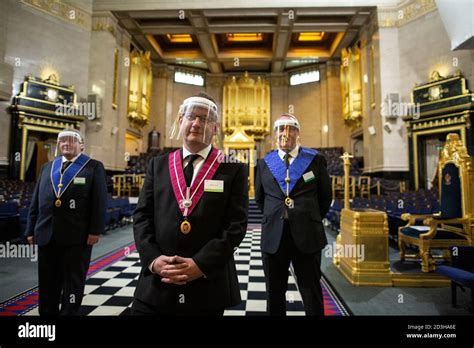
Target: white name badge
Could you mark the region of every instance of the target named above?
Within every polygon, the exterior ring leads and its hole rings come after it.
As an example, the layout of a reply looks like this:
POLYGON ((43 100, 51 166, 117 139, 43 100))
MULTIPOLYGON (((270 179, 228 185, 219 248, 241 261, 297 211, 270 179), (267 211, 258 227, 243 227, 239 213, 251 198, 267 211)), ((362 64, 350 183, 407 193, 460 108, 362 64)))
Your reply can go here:
POLYGON ((80 185, 84 185, 86 182, 86 178, 84 177, 78 177, 74 178, 74 184, 80 185))
POLYGON ((204 187, 204 191, 207 192, 223 192, 224 190, 224 181, 222 180, 205 180, 204 187))
POLYGON ((310 172, 306 172, 308 173, 303 174, 303 178, 305 182, 306 183, 311 181, 315 179, 315 176, 313 172, 311 170, 310 172))

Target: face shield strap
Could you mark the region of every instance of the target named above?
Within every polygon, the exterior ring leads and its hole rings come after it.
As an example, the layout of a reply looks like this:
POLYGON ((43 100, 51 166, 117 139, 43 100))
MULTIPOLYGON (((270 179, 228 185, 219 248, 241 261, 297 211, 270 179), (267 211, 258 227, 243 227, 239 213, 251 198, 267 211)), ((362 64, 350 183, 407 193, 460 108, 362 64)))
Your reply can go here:
POLYGON ((299 122, 295 119, 280 119, 274 122, 274 130, 278 130, 280 126, 291 126, 297 128, 299 131, 300 127, 299 122))
POLYGON ((208 109, 208 114, 214 113, 217 117, 218 113, 218 109, 216 104, 210 100, 206 98, 200 97, 192 97, 185 99, 180 107, 180 112, 181 110, 183 115, 189 106, 196 106, 206 108, 208 109))
POLYGON ((63 131, 58 134, 58 135, 57 141, 59 142, 61 138, 68 137, 74 138, 75 139, 82 144, 83 140, 80 134, 76 132, 70 131, 63 131))

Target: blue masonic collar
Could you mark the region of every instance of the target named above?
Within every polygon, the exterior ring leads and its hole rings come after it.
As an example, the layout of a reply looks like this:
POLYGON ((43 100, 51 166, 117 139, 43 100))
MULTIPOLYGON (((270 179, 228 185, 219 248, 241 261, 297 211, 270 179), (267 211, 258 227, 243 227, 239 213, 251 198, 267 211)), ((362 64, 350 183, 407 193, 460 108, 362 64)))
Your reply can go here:
MULTIPOLYGON (((289 190, 290 194, 297 182, 299 180, 314 158, 318 153, 316 150, 302 147, 297 156, 293 161, 289 167, 289 173, 290 179, 289 190)), ((286 185, 285 181, 286 173, 286 166, 279 156, 276 150, 269 153, 264 159, 269 169, 284 193, 286 193, 286 185)))
POLYGON ((57 157, 53 162, 51 169, 51 181, 56 197, 60 197, 66 190, 72 181, 85 165, 90 161, 90 157, 84 154, 80 154, 73 163, 70 164, 64 172, 62 179, 62 187, 59 191, 59 185, 61 181, 61 175, 60 171, 62 166, 62 156, 57 157))

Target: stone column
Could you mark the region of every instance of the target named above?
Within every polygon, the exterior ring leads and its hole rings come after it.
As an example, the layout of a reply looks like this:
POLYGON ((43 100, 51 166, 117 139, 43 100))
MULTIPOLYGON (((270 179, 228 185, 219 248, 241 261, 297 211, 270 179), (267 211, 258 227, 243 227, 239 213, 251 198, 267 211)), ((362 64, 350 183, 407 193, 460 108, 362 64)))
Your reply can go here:
POLYGON ((328 97, 330 92, 329 87, 328 75, 329 73, 327 65, 322 65, 319 67, 320 75, 320 97, 318 102, 320 106, 320 113, 319 111, 320 119, 320 126, 318 130, 319 141, 318 147, 328 147, 328 132, 325 132, 324 127, 326 125, 328 125, 329 109, 329 102, 328 97))
POLYGON ((0 93, 0 174, 2 174, 7 168, 9 156, 9 142, 10 134, 11 118, 9 114, 6 110, 9 105, 12 91, 11 87, 13 74, 13 67, 5 62, 5 58, 8 28, 8 17, 9 5, 8 1, 1 1, 0 5, 0 81, 1 86, 0 93))
MULTIPOLYGON (((149 132, 154 129, 160 133, 160 149, 169 146, 169 129, 172 125, 167 122, 167 110, 170 106, 170 102, 168 98, 168 81, 173 79, 173 71, 164 64, 160 65, 153 65, 153 74, 151 107, 151 113, 149 123, 144 129, 144 136, 147 138, 149 132)), ((147 151, 148 138, 144 139, 144 147, 142 151, 143 152, 147 151)))
POLYGON ((206 79, 206 92, 216 100, 219 110, 222 115, 223 101, 223 88, 226 78, 225 74, 207 74, 206 79))
POLYGON ((327 123, 328 127, 327 142, 322 145, 328 147, 343 146, 346 151, 350 152, 350 129, 344 122, 342 114, 341 86, 340 83, 340 62, 332 61, 326 62, 327 96, 327 123))
POLYGON ((95 13, 93 17, 91 40, 89 77, 89 93, 97 94, 101 102, 100 108, 98 112, 98 118, 86 122, 86 149, 92 157, 103 162, 107 170, 124 170, 127 164, 125 153, 125 135, 128 123, 127 118, 127 96, 128 90, 129 56, 130 38, 118 25, 112 14, 108 13, 95 13), (113 104, 114 83, 117 83, 117 103, 113 104), (115 66, 115 53, 117 49, 118 56, 117 66, 115 66))

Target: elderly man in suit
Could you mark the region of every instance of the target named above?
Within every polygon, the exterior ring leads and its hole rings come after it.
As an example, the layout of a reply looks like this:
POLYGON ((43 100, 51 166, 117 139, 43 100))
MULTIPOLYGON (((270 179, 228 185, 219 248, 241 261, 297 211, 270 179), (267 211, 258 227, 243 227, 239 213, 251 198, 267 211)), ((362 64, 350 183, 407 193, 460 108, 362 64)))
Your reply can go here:
POLYGON ((248 171, 245 165, 240 163, 229 163, 221 152, 211 145, 213 137, 218 133, 220 123, 216 104, 212 98, 204 93, 185 99, 181 106, 172 131, 172 138, 183 140, 183 146, 180 150, 153 158, 150 162, 134 216, 134 235, 142 266, 132 306, 132 315, 222 315, 225 308, 238 304, 241 300, 233 252, 245 236, 247 224, 248 196, 248 171))
POLYGON ((98 242, 99 236, 104 231, 107 194, 106 173, 102 163, 92 159, 83 153, 84 147, 84 138, 78 130, 67 129, 59 133, 57 147, 61 155, 43 166, 37 181, 29 210, 26 234, 28 242, 38 244, 39 311, 40 315, 74 315, 78 313, 82 301, 86 277, 91 257, 92 246, 98 242))
POLYGON ((288 271, 290 262, 292 262, 305 309, 306 315, 324 315, 323 297, 320 282, 321 251, 327 243, 322 221, 330 206, 332 198, 329 175, 326 169, 326 159, 315 150, 299 146, 299 136, 300 124, 294 115, 284 114, 274 123, 274 134, 279 148, 267 154, 265 158, 258 162, 255 183, 256 201, 263 212, 261 246, 267 294, 267 306, 269 314, 273 316, 286 316, 285 299, 288 282, 288 271))

